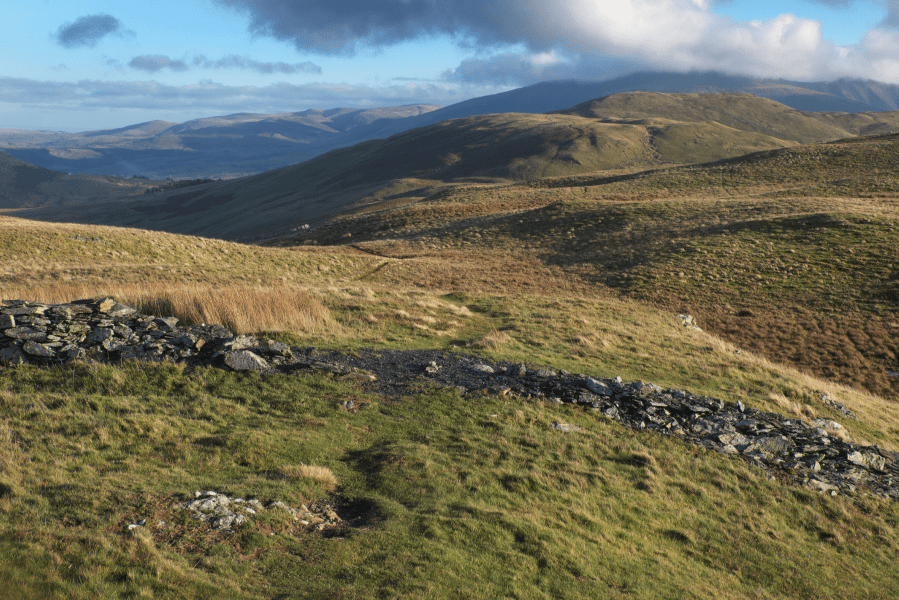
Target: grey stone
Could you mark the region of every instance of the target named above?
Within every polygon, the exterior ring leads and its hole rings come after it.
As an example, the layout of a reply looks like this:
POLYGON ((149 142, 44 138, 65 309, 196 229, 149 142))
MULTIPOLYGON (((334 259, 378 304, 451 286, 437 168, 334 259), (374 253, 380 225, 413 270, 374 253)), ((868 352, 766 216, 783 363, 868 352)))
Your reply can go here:
POLYGON ((264 370, 269 368, 267 361, 253 353, 246 350, 241 350, 228 353, 225 358, 225 364, 236 371, 264 370))
POLYGON ((12 328, 16 327, 16 323, 14 315, 0 315, 0 330, 5 329, 12 328))
POLYGON ((591 377, 586 377, 585 380, 586 387, 593 393, 598 395, 607 397, 613 395, 613 390, 601 382, 591 377))
POLYGON ((223 347, 232 351, 250 349, 248 348, 253 348, 259 345, 258 339, 252 336, 246 335, 238 335, 224 342, 223 347))
POLYGON ((42 358, 51 358, 55 356, 55 352, 51 349, 37 343, 31 340, 27 340, 21 350, 30 355, 42 358))
POLYGON ((157 326, 160 329, 164 331, 173 331, 177 328, 178 319, 174 317, 165 317, 161 318, 157 318, 153 321, 157 326))
POLYGON ((578 426, 570 424, 557 423, 553 423, 549 426, 553 429, 561 431, 566 433, 573 432, 584 432, 584 429, 578 426))
POLYGON ((15 346, 9 346, 4 348, 0 348, 0 365, 9 366, 17 366, 27 364, 29 364, 25 356, 19 348, 15 346))
POLYGON ((494 374, 494 370, 491 366, 483 364, 473 365, 472 370, 483 373, 488 374, 494 374))
POLYGON ((847 457, 848 461, 856 465, 879 471, 885 471, 886 461, 880 454, 869 453, 864 453, 856 451, 851 453, 847 457))
POLYGON ((767 437, 762 437, 754 439, 750 445, 744 451, 744 453, 751 454, 761 454, 765 456, 776 456, 787 452, 792 446, 790 440, 782 436, 771 436, 767 437))
POLYGON ((506 376, 513 377, 522 378, 526 376, 527 372, 526 366, 522 364, 517 364, 511 366, 506 369, 506 376))
POLYGON ((114 336, 114 332, 112 328, 100 327, 93 330, 90 334, 86 336, 85 341, 89 343, 100 344, 114 336))
POLYGON ((750 444, 750 440, 741 434, 739 433, 725 433, 717 436, 717 440, 722 444, 736 446, 742 446, 750 444))
POLYGON ((808 487, 820 492, 828 493, 835 492, 839 489, 837 486, 815 479, 810 479, 807 483, 808 487))
POLYGON ((8 337, 9 337, 21 340, 31 340, 39 342, 43 342, 47 340, 47 334, 44 332, 35 330, 29 327, 17 327, 13 328, 8 328, 2 332, 8 337))
POLYGON ((677 316, 679 317, 684 327, 692 330, 701 331, 701 330, 697 324, 695 319, 692 315, 686 314, 678 314, 677 316))

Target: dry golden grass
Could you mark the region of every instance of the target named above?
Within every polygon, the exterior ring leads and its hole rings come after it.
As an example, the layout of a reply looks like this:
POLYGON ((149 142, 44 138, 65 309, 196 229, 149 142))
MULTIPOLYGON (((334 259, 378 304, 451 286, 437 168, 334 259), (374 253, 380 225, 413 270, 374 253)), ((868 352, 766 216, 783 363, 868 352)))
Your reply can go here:
POLYGON ((470 345, 474 348, 496 350, 509 344, 513 339, 505 332, 497 330, 495 327, 486 334, 472 341, 470 345))
POLYGON ((328 491, 333 491, 338 485, 337 479, 333 472, 330 468, 319 466, 302 464, 298 465, 284 465, 279 468, 279 472, 283 478, 290 480, 310 479, 322 485, 322 487, 328 491))
POLYGON ((309 293, 296 288, 284 286, 246 286, 235 284, 219 286, 208 284, 179 285, 158 282, 145 284, 112 284, 104 286, 87 286, 78 284, 58 283, 47 286, 20 286, 3 288, 4 298, 18 298, 51 303, 62 303, 76 299, 108 295, 146 314, 175 316, 184 324, 214 323, 223 325, 236 333, 249 333, 265 331, 289 331, 299 333, 336 333, 339 327, 326 307, 309 293))

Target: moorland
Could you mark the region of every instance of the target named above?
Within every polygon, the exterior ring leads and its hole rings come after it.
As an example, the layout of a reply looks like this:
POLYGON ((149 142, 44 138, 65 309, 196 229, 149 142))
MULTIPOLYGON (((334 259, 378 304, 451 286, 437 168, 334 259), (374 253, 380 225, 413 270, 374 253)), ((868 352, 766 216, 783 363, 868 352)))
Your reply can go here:
MULTIPOLYGON (((211 323, 293 345, 353 353, 362 348, 443 350, 682 389, 807 421, 819 417, 840 421, 852 441, 899 451, 899 243, 899 137, 891 133, 894 113, 802 113, 751 95, 631 94, 604 98, 548 115, 504 114, 444 122, 323 155, 306 163, 240 179, 79 206, 78 211, 33 197, 30 206, 0 216, 0 296, 56 303, 107 294, 146 313, 177 317, 184 323, 211 323), (851 409, 857 422, 820 401, 823 393, 851 409), (676 313, 692 314, 703 331, 685 328, 676 313)), ((446 597, 593 598, 895 598, 899 506, 858 491, 830 496, 776 479, 765 469, 667 436, 636 431, 588 410, 505 394, 474 396, 428 385, 401 397, 382 397, 356 381, 321 372, 285 377, 164 363, 127 362, 8 368, 0 372, 0 584, 22 597, 442 598, 446 597), (216 532, 170 508, 199 489, 293 504, 328 501, 353 525, 328 533, 298 527, 287 517, 267 516, 232 532, 216 532), (564 434, 550 425, 561 421, 583 430, 564 434), (367 408, 347 412, 348 399, 367 408)))

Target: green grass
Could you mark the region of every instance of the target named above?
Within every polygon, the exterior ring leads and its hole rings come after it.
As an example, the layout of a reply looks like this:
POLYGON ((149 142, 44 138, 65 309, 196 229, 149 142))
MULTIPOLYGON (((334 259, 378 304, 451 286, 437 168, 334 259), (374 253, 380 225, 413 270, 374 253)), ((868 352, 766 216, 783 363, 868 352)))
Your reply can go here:
POLYGON ((636 433, 588 412, 505 398, 462 398, 455 392, 432 390, 394 403, 367 396, 349 385, 322 376, 272 377, 132 364, 120 368, 82 365, 51 370, 28 368, 5 373, 0 381, 2 470, 0 508, 0 580, 21 597, 111 598, 115 597, 352 598, 618 598, 893 598, 899 591, 893 567, 899 547, 899 509, 896 504, 865 498, 827 497, 779 483, 753 467, 672 439, 636 433), (278 466, 302 463, 330 467, 338 478, 340 499, 368 509, 365 522, 332 536, 290 533, 286 523, 255 521, 235 535, 211 535, 196 522, 174 520, 182 532, 174 537, 151 527, 151 535, 127 536, 126 526, 141 516, 154 518, 172 499, 201 488, 298 504, 327 496, 313 481, 278 478, 278 466), (372 403, 357 414, 348 414, 336 405, 345 398, 372 403), (558 421, 581 425, 584 434, 561 434, 548 426, 558 421), (262 526, 276 535, 253 535, 262 526))

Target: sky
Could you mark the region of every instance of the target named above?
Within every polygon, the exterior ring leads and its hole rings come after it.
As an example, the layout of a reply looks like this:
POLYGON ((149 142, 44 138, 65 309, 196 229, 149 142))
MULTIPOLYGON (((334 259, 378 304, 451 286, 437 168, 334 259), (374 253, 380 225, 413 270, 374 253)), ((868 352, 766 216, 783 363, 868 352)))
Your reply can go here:
POLYGON ((342 107, 359 108, 413 104, 446 104, 555 79, 603 80, 639 71, 660 70, 677 72, 714 70, 730 74, 807 81, 859 78, 899 84, 899 0, 272 0, 156 0, 153 4, 107 0, 6 0, 0 25, 0 128, 76 131, 113 128, 158 119, 177 122, 238 112, 271 113, 342 107))

